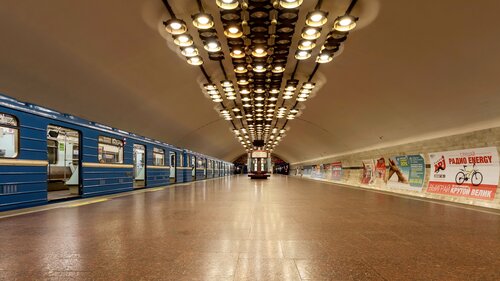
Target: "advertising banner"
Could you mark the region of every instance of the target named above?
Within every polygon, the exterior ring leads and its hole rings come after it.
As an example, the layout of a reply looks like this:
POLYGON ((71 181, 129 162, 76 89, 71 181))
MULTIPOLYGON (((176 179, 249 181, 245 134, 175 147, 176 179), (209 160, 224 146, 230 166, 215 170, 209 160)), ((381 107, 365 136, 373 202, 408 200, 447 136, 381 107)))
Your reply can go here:
POLYGON ((312 170, 311 177, 314 178, 321 178, 321 170, 320 165, 314 165, 312 166, 312 170))
POLYGON ((374 183, 375 179, 375 164, 373 160, 371 159, 369 160, 363 160, 362 162, 363 166, 363 170, 361 178, 361 184, 364 184, 371 185, 374 183))
POLYGON ((323 178, 329 180, 333 179, 332 178, 332 168, 331 164, 323 164, 323 178))
POLYGON ((489 200, 493 200, 497 189, 500 171, 499 166, 498 153, 496 147, 488 147, 484 148, 478 148, 461 150, 430 153, 429 156, 431 167, 431 174, 428 187, 426 192, 489 200))
POLYGON ((389 158, 389 170, 387 174, 387 187, 392 188, 397 188, 410 190, 417 191, 421 191, 424 185, 425 173, 425 161, 423 155, 407 155, 405 156, 397 156, 389 158))
POLYGON ((383 185, 385 184, 386 168, 386 163, 384 158, 383 157, 375 160, 373 160, 375 164, 374 177, 375 177, 374 182, 375 184, 379 185, 383 185))
POLYGON ((331 169, 331 179, 335 181, 341 181, 342 179, 342 163, 340 162, 335 162, 330 165, 331 169))

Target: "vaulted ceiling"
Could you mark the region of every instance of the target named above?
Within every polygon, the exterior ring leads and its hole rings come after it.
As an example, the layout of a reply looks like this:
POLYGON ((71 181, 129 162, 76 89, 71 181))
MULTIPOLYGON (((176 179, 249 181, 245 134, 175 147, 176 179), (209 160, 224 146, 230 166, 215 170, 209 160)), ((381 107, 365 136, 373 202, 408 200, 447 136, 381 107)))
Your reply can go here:
MULTIPOLYGON (((488 1, 442 0, 438 1, 360 0, 352 13, 359 17, 358 28, 351 32, 342 53, 331 62, 320 66, 314 79, 318 86, 308 100, 300 105, 301 114, 286 124, 287 135, 273 151, 288 161, 294 162, 336 154, 500 125, 500 85, 497 81, 500 70, 500 39, 498 35, 500 1, 488 1)), ((231 161, 245 151, 230 129, 232 124, 220 117, 215 104, 203 92, 202 85, 207 81, 199 68, 188 64, 163 28, 162 21, 170 18, 161 0, 127 1, 63 1, 5 0, 0 2, 0 92, 18 99, 34 103, 231 161)), ((195 0, 168 0, 176 14, 187 21, 198 9, 195 0)), ((333 19, 344 12, 350 0, 324 1, 323 5, 333 19)), ((216 82, 224 79, 219 63, 205 59, 204 68, 216 82)), ((310 74, 316 64, 312 58, 299 64, 296 75, 302 79, 310 74)), ((298 24, 303 25, 307 12, 314 9, 317 0, 305 0, 300 9, 298 24)), ((219 12, 214 0, 202 0, 206 10, 214 15, 219 12)), ((291 48, 296 50, 301 28, 297 28, 291 48)), ((291 62, 286 69, 283 79, 288 79, 295 67, 291 62)), ((230 59, 222 61, 226 69, 232 69, 230 59)))

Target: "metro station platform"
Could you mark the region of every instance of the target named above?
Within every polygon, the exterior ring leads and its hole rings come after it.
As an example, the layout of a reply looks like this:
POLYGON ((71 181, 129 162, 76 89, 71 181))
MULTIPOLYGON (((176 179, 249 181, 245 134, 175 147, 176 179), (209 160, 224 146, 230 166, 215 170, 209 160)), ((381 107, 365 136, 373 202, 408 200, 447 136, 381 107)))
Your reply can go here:
POLYGON ((419 200, 289 177, 273 175, 269 180, 250 180, 244 175, 177 185, 170 187, 141 190, 115 196, 95 198, 48 205, 40 208, 0 214, 0 280, 296 280, 500 280, 500 216, 498 212, 436 202, 419 200))

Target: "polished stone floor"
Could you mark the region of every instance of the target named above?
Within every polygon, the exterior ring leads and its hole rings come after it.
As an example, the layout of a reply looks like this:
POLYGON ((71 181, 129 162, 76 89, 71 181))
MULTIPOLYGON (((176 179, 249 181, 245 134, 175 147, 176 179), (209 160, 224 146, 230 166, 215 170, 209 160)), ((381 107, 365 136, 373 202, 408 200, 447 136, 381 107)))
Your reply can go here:
POLYGON ((268 180, 251 180, 243 176, 192 183, 163 189, 144 190, 102 202, 84 205, 72 203, 55 209, 0 219, 0 280, 283 280, 500 280, 500 216, 496 214, 394 196, 282 176, 274 176, 268 180))

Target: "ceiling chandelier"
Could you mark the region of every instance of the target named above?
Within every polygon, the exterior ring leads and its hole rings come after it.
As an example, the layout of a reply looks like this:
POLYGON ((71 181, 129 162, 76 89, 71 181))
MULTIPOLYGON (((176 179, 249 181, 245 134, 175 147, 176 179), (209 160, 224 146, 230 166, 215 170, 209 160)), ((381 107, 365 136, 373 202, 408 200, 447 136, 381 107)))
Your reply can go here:
POLYGON ((358 0, 352 0, 344 13, 333 15, 326 11, 321 10, 322 0, 318 1, 314 9, 308 12, 304 19, 299 19, 299 10, 304 0, 214 0, 219 10, 217 15, 212 15, 205 11, 202 0, 195 0, 199 11, 189 19, 197 30, 197 38, 189 31, 185 21, 176 17, 167 0, 163 0, 171 18, 163 22, 166 31, 171 34, 173 42, 177 45, 189 64, 199 66, 207 81, 203 86, 203 90, 218 106, 219 115, 229 122, 236 137, 248 152, 255 149, 264 149, 271 152, 279 143, 285 135, 288 122, 300 114, 299 104, 306 101, 314 90, 316 85, 312 80, 321 64, 331 62, 341 49, 350 31, 356 27, 357 17, 350 14, 358 0), (295 77, 299 62, 315 59, 315 65, 308 78, 301 80, 295 77), (214 81, 206 71, 204 57, 219 64, 224 77, 219 81, 214 81), (230 57, 233 70, 228 73, 221 61, 230 57), (292 42, 295 33, 301 34, 296 47, 292 42), (298 22, 304 22, 302 30, 295 30, 298 22), (221 25, 222 35, 217 32, 216 25, 221 25), (334 19, 332 23, 328 24, 329 19, 334 19), (213 17, 220 17, 220 22, 213 17))

